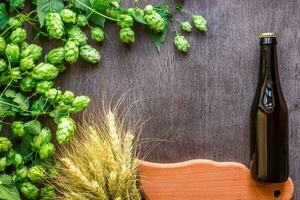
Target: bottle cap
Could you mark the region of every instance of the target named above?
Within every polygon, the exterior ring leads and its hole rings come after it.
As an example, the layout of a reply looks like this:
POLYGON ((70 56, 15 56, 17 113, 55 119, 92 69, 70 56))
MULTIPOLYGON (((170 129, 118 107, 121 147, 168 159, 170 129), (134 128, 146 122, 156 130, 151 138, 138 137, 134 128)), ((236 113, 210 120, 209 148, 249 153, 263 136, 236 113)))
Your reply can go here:
POLYGON ((259 38, 276 38, 276 36, 277 38, 276 33, 272 32, 268 33, 261 33, 259 34, 259 38))

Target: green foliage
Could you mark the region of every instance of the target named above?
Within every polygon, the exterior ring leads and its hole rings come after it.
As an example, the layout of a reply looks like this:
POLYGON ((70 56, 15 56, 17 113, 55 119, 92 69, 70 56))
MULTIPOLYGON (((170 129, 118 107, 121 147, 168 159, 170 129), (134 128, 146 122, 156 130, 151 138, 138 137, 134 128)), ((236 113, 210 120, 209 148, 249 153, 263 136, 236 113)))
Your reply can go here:
POLYGON ((10 176, 5 174, 1 174, 3 175, 0 175, 0 183, 1 181, 0 188, 0 199, 18 200, 20 200, 20 198, 19 193, 15 184, 12 180, 10 176))
POLYGON ((11 10, 20 9, 18 8, 22 9, 24 6, 25 0, 10 0, 10 6, 11 10))
POLYGON ((37 12, 39 20, 41 27, 44 26, 44 22, 47 14, 51 11, 60 12, 64 7, 64 5, 63 0, 37 0, 37 12))
MULTIPOLYGON (((0 131, 4 127, 11 131, 9 137, 0 137, 0 172, 0 199, 20 200, 19 190, 25 199, 53 199, 55 195, 54 189, 43 181, 48 172, 42 166, 49 163, 54 155, 56 147, 54 144, 67 144, 75 134, 76 125, 71 116, 86 109, 90 102, 90 98, 86 96, 77 96, 72 92, 68 90, 64 92, 54 86, 54 82, 60 73, 66 70, 69 63, 76 63, 79 58, 93 64, 100 62, 101 58, 100 52, 95 48, 91 46, 83 28, 90 29, 90 38, 98 42, 104 41, 105 36, 103 28, 107 21, 115 23, 120 27, 119 35, 122 42, 131 44, 135 41, 135 25, 141 25, 147 27, 155 46, 159 49, 167 37, 170 23, 176 27, 173 10, 182 11, 181 5, 177 4, 170 6, 166 4, 155 6, 149 5, 142 9, 138 7, 127 8, 120 5, 121 0, 36 0, 32 1, 36 6, 35 10, 28 11, 28 15, 22 11, 25 0, 9 0, 10 14, 7 13, 6 4, 0 2, 0 82, 2 89, 0 99, 0 114, 1 118, 0 131), (45 52, 46 56, 42 59, 43 49, 35 43, 41 36, 45 36, 47 40, 55 39, 61 46, 45 52), (57 124, 54 134, 39 121, 45 117, 52 120, 57 124), (27 36, 33 32, 27 32, 27 28, 33 26, 36 36, 32 45, 27 42, 27 36)), ((190 47, 187 39, 178 33, 174 40, 175 47, 180 51, 187 52, 190 47)), ((194 27, 198 30, 207 31, 207 23, 204 18, 194 14, 193 19, 194 27)), ((185 22, 181 24, 183 31, 190 31, 191 27, 185 22)), ((47 46, 48 41, 40 44, 47 46)), ((49 174, 55 170, 50 168, 49 174)))
POLYGON ((9 15, 8 15, 6 10, 5 5, 4 3, 0 3, 0 30, 4 29, 6 26, 9 20, 9 15))

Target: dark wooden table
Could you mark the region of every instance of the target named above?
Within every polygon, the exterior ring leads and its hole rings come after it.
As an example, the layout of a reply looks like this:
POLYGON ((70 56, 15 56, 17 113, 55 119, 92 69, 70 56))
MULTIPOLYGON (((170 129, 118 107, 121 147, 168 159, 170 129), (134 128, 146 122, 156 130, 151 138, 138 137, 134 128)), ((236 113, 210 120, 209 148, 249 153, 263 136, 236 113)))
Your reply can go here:
MULTIPOLYGON (((190 0, 185 2, 184 8, 193 12, 204 15, 208 20, 209 28, 206 35, 195 32, 187 36, 190 41, 192 49, 187 55, 182 55, 175 50, 172 42, 174 34, 172 30, 159 54, 153 46, 144 28, 138 26, 136 36, 136 42, 129 48, 120 43, 118 39, 118 27, 111 24, 106 25, 107 40, 102 44, 93 44, 102 51, 102 62, 97 66, 90 66, 83 62, 73 66, 60 78, 59 85, 66 89, 71 89, 78 94, 90 95, 94 100, 89 110, 97 110, 104 96, 108 99, 117 98, 129 89, 133 89, 124 99, 124 105, 129 105, 138 100, 130 114, 145 119, 150 118, 145 124, 142 137, 157 140, 142 144, 142 154, 147 154, 146 160, 160 162, 174 162, 197 158, 211 159, 218 161, 236 161, 248 165, 249 159, 249 119, 250 107, 255 90, 258 74, 259 45, 257 35, 261 32, 268 32, 273 31, 278 33, 278 50, 279 68, 282 87, 289 108, 290 142, 290 174, 294 181, 296 190, 295 199, 300 199, 300 191, 299 187, 300 179, 300 82, 300 0, 287 0, 283 1, 275 0, 239 0, 190 0)), ((181 15, 177 19, 189 19, 188 15, 181 15)), ((143 5, 154 1, 141 1, 143 5)), ((125 3, 130 4, 129 0, 125 3)))

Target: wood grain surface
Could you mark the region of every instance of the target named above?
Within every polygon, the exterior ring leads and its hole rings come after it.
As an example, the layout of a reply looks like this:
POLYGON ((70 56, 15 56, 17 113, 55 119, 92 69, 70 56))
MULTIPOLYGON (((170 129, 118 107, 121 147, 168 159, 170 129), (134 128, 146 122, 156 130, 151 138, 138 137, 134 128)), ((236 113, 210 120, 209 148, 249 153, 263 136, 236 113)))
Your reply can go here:
MULTIPOLYGON (((159 54, 151 42, 144 27, 137 27, 136 36, 136 42, 130 47, 121 44, 118 39, 118 32, 119 28, 112 24, 106 24, 106 41, 102 44, 93 44, 102 52, 102 61, 97 67, 81 62, 70 67, 66 73, 62 75, 57 85, 65 89, 72 89, 78 94, 90 95, 93 99, 90 111, 97 110, 103 98, 116 99, 124 92, 133 89, 124 99, 124 105, 131 105, 133 101, 138 100, 131 112, 131 116, 140 117, 145 120, 149 118, 145 125, 142 137, 146 138, 142 144, 141 149, 147 160, 158 162, 174 162, 187 160, 195 158, 210 159, 218 161, 236 161, 248 165, 249 161, 250 142, 249 121, 250 106, 255 90, 258 74, 258 64, 259 48, 257 35, 261 32, 268 32, 273 31, 278 33, 278 49, 279 69, 283 91, 289 108, 290 142, 290 174, 295 184, 295 199, 300 200, 300 79, 300 21, 300 0, 250 0, 188 0, 184 2, 184 9, 204 15, 208 19, 209 29, 205 35, 195 31, 187 36, 191 44, 192 50, 186 55, 182 55, 175 50, 172 42, 175 30, 170 29, 170 33, 165 44, 159 54)), ((149 3, 161 2, 161 0, 142 0, 140 6, 149 3)), ((186 15, 177 15, 178 19, 191 19, 186 15)), ((126 0, 126 4, 130 5, 132 0, 126 0)))
POLYGON ((252 178, 249 170, 245 165, 235 162, 218 162, 202 159, 196 159, 183 162, 162 164, 158 163, 153 163, 144 161, 140 161, 140 177, 143 190, 149 200, 234 200, 291 200, 292 198, 294 189, 292 180, 290 179, 283 183, 266 184, 256 183, 252 178))

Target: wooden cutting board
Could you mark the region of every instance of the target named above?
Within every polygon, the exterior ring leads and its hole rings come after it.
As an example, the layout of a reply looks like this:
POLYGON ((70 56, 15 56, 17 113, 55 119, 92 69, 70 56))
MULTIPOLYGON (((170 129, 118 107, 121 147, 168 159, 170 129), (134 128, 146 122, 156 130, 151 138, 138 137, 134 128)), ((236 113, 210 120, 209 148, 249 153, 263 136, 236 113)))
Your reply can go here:
POLYGON ((164 164, 152 163, 144 161, 140 161, 140 176, 142 187, 146 196, 150 200, 274 200, 288 200, 292 199, 294 188, 292 180, 289 178, 286 182, 277 184, 259 184, 252 180, 249 169, 242 164, 233 162, 216 162, 208 160, 192 160, 180 163, 164 164))

